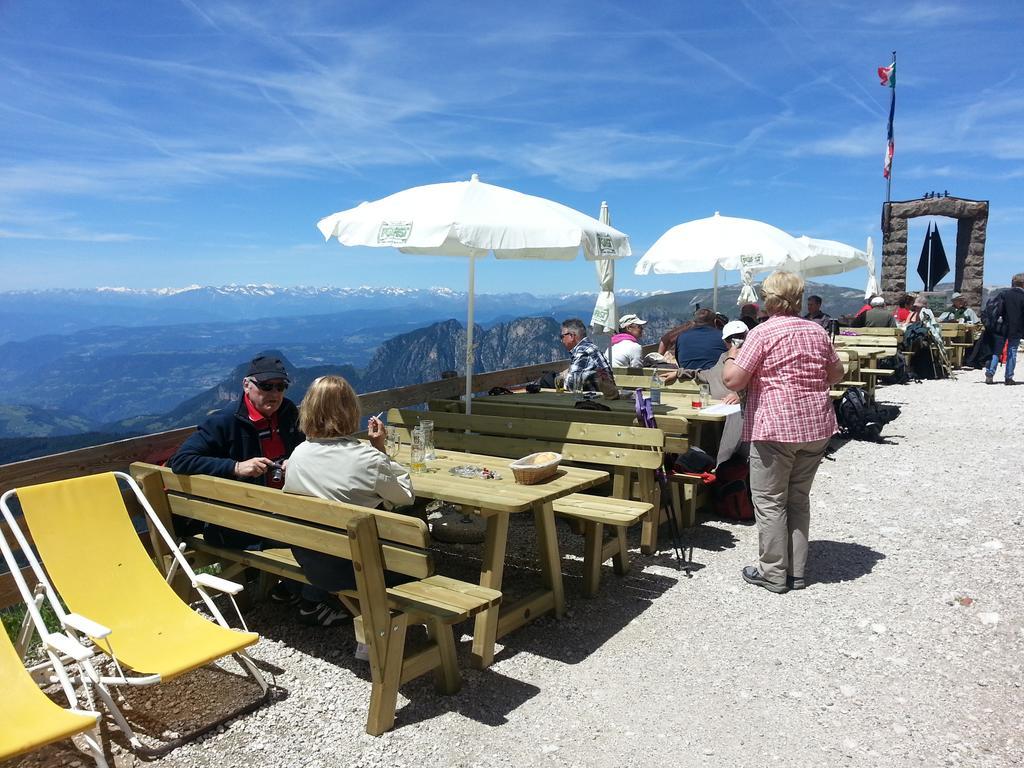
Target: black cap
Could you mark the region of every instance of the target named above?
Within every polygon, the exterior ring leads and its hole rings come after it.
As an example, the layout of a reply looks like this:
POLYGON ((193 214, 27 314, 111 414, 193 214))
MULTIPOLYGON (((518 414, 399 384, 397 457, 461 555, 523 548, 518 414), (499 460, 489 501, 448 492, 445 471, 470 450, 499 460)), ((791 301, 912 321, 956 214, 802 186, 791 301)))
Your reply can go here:
POLYGON ((246 374, 246 378, 259 382, 278 379, 282 379, 290 384, 290 379, 283 363, 280 359, 269 357, 264 355, 260 355, 252 359, 246 374))

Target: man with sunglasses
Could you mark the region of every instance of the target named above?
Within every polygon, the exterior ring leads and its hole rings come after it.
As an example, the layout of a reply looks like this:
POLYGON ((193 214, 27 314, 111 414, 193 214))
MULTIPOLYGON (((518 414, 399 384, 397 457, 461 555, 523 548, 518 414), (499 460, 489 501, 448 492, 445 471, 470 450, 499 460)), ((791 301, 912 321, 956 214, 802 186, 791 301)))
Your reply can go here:
MULTIPOLYGON (((243 395, 236 408, 219 411, 207 418, 167 462, 176 474, 202 474, 263 484, 281 489, 285 480, 281 467, 297 445, 305 439, 298 427, 298 410, 295 404, 284 396, 291 381, 281 360, 260 354, 251 361, 242 383, 243 395)), ((238 548, 250 548, 261 544, 262 540, 256 536, 207 524, 205 532, 208 541, 216 545, 238 548)))
POLYGON ((570 352, 571 358, 570 367, 555 377, 561 379, 566 389, 573 391, 597 391, 612 399, 617 398, 618 394, 611 368, 606 358, 586 336, 586 327, 580 319, 574 318, 564 321, 561 325, 560 340, 566 350, 570 352))

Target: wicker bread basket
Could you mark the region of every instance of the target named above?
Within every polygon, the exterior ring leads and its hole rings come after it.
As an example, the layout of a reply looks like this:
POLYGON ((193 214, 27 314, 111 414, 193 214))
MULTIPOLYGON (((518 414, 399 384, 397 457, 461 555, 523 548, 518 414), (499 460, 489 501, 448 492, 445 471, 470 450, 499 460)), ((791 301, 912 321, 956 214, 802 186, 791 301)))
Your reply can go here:
POLYGON ((527 485, 539 483, 554 475, 562 458, 561 454, 549 451, 547 452, 533 453, 509 464, 517 483, 527 485))

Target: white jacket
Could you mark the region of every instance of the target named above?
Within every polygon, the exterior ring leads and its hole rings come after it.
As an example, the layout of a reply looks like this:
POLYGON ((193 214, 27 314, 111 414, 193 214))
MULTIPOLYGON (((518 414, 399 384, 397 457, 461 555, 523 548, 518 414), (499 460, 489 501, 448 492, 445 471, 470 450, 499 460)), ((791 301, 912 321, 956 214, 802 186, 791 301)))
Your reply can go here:
POLYGON ((370 445, 351 437, 332 439, 307 440, 296 447, 288 461, 285 477, 284 491, 376 508, 384 502, 397 506, 410 504, 415 499, 411 478, 407 469, 370 445))

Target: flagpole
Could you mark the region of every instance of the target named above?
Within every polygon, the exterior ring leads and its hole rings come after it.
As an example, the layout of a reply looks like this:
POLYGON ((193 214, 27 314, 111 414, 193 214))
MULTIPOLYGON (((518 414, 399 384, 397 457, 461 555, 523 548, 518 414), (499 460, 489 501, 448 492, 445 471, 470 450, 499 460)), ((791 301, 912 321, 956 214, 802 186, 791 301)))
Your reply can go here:
MULTIPOLYGON (((891 194, 892 172, 892 162, 895 157, 890 157, 889 162, 889 172, 886 178, 887 182, 885 212, 886 210, 885 225, 885 235, 889 232, 891 220, 891 194)), ((894 80, 892 88, 889 124, 890 140, 894 143, 894 111, 895 103, 896 81, 894 80)), ((893 72, 895 75, 896 51, 892 50, 892 64, 893 72)))

